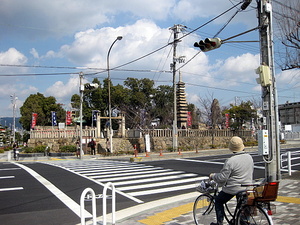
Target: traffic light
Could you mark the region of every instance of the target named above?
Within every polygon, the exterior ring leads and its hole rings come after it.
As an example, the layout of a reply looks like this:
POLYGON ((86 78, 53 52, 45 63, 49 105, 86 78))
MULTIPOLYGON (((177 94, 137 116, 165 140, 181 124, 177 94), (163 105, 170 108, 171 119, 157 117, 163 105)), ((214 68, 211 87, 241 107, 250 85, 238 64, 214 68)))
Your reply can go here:
POLYGON ((257 75, 258 74, 259 74, 259 78, 256 79, 258 84, 261 84, 261 86, 266 87, 266 86, 270 86, 272 84, 272 80, 269 66, 265 65, 262 65, 260 66, 255 70, 257 75))
POLYGON ((204 52, 206 52, 220 47, 222 43, 221 39, 219 38, 206 38, 204 41, 202 40, 199 41, 194 43, 194 47, 198 47, 204 52))
POLYGON ((243 4, 241 5, 241 9, 244 10, 249 6, 252 1, 253 0, 244 0, 243 4))
POLYGON ((99 87, 99 84, 95 83, 90 83, 92 84, 87 83, 89 84, 85 84, 84 87, 85 89, 90 90, 95 89, 99 87))

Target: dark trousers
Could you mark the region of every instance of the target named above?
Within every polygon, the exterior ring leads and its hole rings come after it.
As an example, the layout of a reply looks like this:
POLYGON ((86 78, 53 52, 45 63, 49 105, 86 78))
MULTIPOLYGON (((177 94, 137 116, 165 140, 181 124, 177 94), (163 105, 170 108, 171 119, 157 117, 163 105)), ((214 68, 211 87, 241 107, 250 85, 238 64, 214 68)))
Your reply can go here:
POLYGON ((215 208, 217 220, 218 224, 222 224, 224 219, 225 214, 224 209, 224 204, 226 203, 234 197, 234 195, 229 194, 222 191, 216 196, 215 203, 215 208))

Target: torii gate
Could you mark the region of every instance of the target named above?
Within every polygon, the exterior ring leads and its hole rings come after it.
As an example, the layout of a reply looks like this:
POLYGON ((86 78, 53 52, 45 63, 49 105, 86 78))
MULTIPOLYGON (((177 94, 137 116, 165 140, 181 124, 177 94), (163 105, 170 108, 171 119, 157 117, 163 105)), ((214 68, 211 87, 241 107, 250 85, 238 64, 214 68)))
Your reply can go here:
MULTIPOLYGON (((119 129, 118 131, 121 136, 121 137, 125 137, 125 115, 124 113, 120 113, 118 117, 111 117, 111 119, 114 119, 121 120, 120 124, 119 125, 119 129)), ((102 117, 100 116, 100 112, 98 112, 97 115, 97 136, 100 137, 101 137, 101 119, 103 119, 107 120, 110 118, 108 117, 102 117)))

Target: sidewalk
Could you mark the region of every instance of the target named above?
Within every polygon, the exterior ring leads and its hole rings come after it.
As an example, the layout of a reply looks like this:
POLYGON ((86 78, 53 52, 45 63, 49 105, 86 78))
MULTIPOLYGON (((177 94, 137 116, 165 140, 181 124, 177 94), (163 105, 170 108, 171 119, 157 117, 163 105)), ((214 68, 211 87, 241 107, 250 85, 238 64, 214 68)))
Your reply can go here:
MULTIPOLYGON (((193 218, 192 212, 193 202, 195 198, 188 199, 159 207, 151 210, 148 210, 119 221, 117 221, 117 224, 122 225, 188 225, 195 225, 193 218)), ((294 225, 299 224, 300 190, 299 182, 300 178, 300 172, 296 172, 291 177, 283 178, 280 182, 278 197, 276 201, 271 203, 276 206, 276 213, 272 215, 273 223, 276 225, 294 225)))

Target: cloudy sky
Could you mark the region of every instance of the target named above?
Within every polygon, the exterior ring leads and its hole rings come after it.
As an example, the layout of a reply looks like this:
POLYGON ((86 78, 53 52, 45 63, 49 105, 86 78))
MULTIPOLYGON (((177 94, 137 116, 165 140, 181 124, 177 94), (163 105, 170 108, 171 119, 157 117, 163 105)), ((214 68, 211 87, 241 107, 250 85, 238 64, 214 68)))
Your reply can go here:
MULTIPOLYGON (((207 97, 212 96, 218 99, 222 106, 227 106, 231 103, 245 101, 252 99, 260 99, 261 91, 255 80, 257 76, 254 71, 260 64, 259 43, 228 43, 215 50, 195 55, 200 51, 193 47, 194 42, 215 36, 238 9, 234 8, 230 11, 212 22, 207 22, 234 6, 240 0, 154 0, 150 1, 142 0, 28 0, 0 0, 0 116, 12 116, 12 110, 11 95, 15 94, 17 98, 17 116, 20 116, 19 110, 26 98, 31 94, 41 93, 47 96, 55 96, 58 103, 62 103, 66 109, 70 110, 70 99, 73 94, 78 93, 79 87, 79 78, 78 74, 82 71, 85 75, 85 82, 90 82, 96 77, 101 81, 108 76, 105 71, 107 53, 110 46, 119 35, 124 38, 115 44, 110 55, 110 68, 121 66, 117 71, 111 71, 111 77, 114 84, 121 83, 128 77, 153 79, 156 85, 172 85, 172 75, 169 71, 172 60, 172 46, 167 44, 172 41, 173 35, 170 29, 177 23, 185 27, 179 37, 183 37, 177 47, 177 56, 185 56, 186 63, 177 64, 181 69, 182 79, 186 84, 186 90, 188 102, 199 105, 199 97, 207 97), (200 27, 197 31, 189 33, 193 30, 200 27)), ((256 0, 245 11, 239 12, 218 36, 223 40, 253 28, 257 27, 256 8, 256 0)), ((276 70, 279 103, 299 101, 299 71, 287 71, 283 72, 276 70)), ((258 41, 258 30, 231 40, 240 41, 258 41)))

